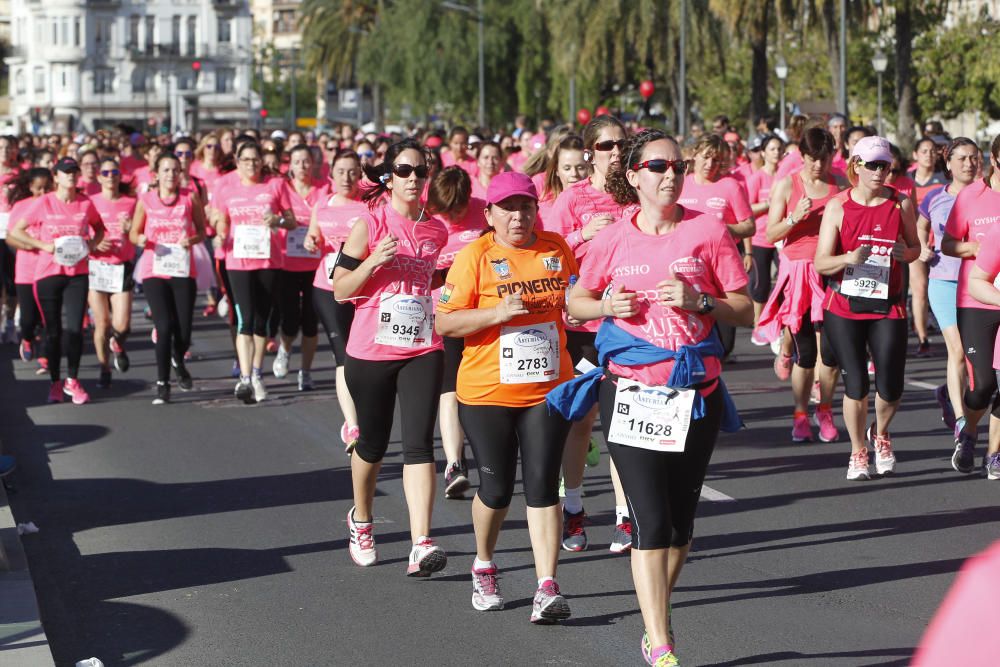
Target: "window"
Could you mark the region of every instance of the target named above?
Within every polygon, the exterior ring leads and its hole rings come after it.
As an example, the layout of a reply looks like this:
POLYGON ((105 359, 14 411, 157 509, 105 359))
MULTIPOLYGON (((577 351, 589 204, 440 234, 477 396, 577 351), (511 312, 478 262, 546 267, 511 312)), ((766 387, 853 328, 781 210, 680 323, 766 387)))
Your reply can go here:
POLYGON ((59 24, 58 19, 54 18, 52 20, 52 27, 51 44, 58 44, 58 26, 59 24))
MULTIPOLYGON (((105 53, 110 49, 112 41, 112 22, 108 19, 98 19, 95 24, 95 42, 99 52, 105 53)), ((137 32, 137 23, 136 30, 137 32)))
POLYGON ((219 17, 218 22, 218 42, 223 43, 229 43, 232 41, 231 32, 231 20, 228 18, 219 17))
POLYGON ((15 84, 15 90, 18 95, 22 95, 26 94, 26 85, 24 69, 18 68, 15 72, 14 78, 15 84))
POLYGON ((295 31, 296 21, 296 13, 294 9, 286 9, 273 12, 274 21, 274 25, 273 29, 275 33, 289 33, 295 31))
POLYGON ((186 51, 187 55, 196 56, 197 16, 189 16, 187 20, 186 51))
POLYGON ((181 17, 177 15, 172 17, 171 24, 171 44, 172 48, 171 53, 175 54, 179 54, 180 45, 181 41, 180 37, 181 23, 181 17))
POLYGON ((129 36, 128 43, 131 48, 138 48, 140 43, 139 36, 140 16, 134 16, 129 17, 129 36))
POLYGON ((69 78, 67 68, 63 66, 60 76, 60 89, 63 91, 67 91, 69 88, 69 78))
POLYGON ((145 52, 151 55, 154 51, 154 39, 155 17, 151 16, 145 16, 145 52))
POLYGON ((178 90, 192 90, 196 87, 195 82, 196 84, 194 73, 190 71, 181 71, 176 74, 176 81, 178 90))
POLYGON ((232 93, 235 88, 235 81, 236 73, 235 68, 223 67, 216 69, 216 80, 215 93, 232 93))
POLYGON ((61 20, 61 33, 60 44, 65 45, 69 45, 70 43, 69 24, 70 26, 69 17, 63 17, 61 20))
POLYGON ((45 71, 43 67, 35 67, 33 71, 33 75, 34 93, 39 94, 45 92, 45 71))
POLYGON ((74 38, 73 45, 77 47, 81 47, 81 21, 80 17, 75 17, 73 26, 74 30, 74 38))
POLYGON ((114 70, 111 68, 96 68, 94 72, 93 80, 94 84, 93 91, 96 94, 103 94, 113 92, 114 80, 114 70))
POLYGON ((150 91, 148 72, 145 68, 138 67, 133 70, 132 77, 132 93, 146 93, 150 91))

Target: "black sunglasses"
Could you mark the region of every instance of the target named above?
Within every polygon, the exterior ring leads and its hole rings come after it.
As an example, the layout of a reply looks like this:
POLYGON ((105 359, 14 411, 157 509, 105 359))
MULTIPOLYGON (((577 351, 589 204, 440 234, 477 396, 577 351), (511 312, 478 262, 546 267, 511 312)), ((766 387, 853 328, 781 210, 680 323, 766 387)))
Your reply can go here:
POLYGON ((678 160, 653 159, 637 163, 633 163, 631 168, 634 172, 644 168, 654 173, 662 174, 666 173, 668 169, 672 170, 674 173, 680 175, 685 173, 687 169, 687 163, 684 159, 678 160))
POLYGON ((116 169, 110 170, 101 170, 100 175, 104 177, 111 177, 120 175, 120 170, 116 169))
POLYGON ((879 171, 887 171, 892 163, 883 160, 867 161, 861 160, 860 163, 866 170, 874 172, 879 171))
POLYGON ((595 143, 594 146, 595 150, 603 152, 612 151, 616 146, 619 150, 623 150, 625 145, 625 140, 608 140, 595 143))
POLYGON ((401 178, 409 178, 414 172, 418 179, 426 179, 428 175, 428 167, 424 165, 419 165, 415 166, 406 164, 397 164, 392 167, 392 170, 395 175, 401 178))

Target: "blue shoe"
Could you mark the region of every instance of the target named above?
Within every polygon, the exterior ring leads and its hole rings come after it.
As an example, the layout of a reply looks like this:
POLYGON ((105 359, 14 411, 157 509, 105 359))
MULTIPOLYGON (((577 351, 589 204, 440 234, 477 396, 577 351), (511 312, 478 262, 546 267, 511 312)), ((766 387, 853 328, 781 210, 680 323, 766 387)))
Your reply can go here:
POLYGON ((5 455, 0 455, 0 478, 4 477, 12 472, 16 469, 16 460, 13 456, 5 455))
POLYGON ((233 365, 231 372, 231 377, 234 379, 239 379, 241 375, 240 367, 238 360, 234 360, 233 365))

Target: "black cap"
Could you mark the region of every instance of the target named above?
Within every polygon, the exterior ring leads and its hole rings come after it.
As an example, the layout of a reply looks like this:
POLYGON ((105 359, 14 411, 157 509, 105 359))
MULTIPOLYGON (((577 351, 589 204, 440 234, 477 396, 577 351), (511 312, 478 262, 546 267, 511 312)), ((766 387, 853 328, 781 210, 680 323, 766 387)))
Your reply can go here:
POLYGON ((70 157, 63 157, 55 165, 54 170, 58 172, 71 173, 81 171, 78 162, 74 159, 70 157))

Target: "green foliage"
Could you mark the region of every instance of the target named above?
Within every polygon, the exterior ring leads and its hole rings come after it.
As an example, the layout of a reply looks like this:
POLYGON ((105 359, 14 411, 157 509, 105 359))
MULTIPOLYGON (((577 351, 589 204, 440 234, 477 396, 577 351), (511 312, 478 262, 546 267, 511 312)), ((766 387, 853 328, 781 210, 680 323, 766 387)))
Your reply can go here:
POLYGON ((992 21, 978 20, 960 24, 946 31, 924 34, 917 41, 914 51, 914 64, 919 74, 917 78, 918 105, 925 115, 931 114, 945 118, 953 118, 968 110, 981 110, 990 117, 1000 116, 1000 46, 997 42, 998 32, 992 21))

